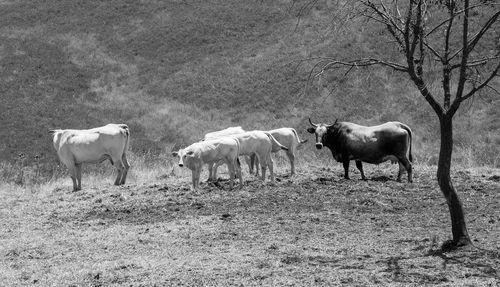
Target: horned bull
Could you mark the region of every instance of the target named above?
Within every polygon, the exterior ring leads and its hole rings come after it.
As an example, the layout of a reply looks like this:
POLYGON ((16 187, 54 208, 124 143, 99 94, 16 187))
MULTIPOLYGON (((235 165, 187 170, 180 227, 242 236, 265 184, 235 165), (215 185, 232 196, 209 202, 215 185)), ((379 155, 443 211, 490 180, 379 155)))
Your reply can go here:
POLYGON ((309 122, 313 126, 307 129, 308 132, 316 135, 316 149, 322 149, 324 145, 330 149, 335 160, 343 163, 344 171, 344 178, 349 179, 348 173, 350 160, 354 160, 363 180, 366 180, 363 170, 362 162, 373 164, 378 164, 390 160, 399 164, 399 170, 397 180, 401 181, 402 175, 406 169, 408 176, 408 181, 412 183, 412 166, 411 162, 413 161, 411 149, 412 145, 412 130, 406 125, 399 122, 389 122, 375 126, 364 126, 348 122, 339 122, 337 119, 334 124, 314 124, 309 117, 309 122))

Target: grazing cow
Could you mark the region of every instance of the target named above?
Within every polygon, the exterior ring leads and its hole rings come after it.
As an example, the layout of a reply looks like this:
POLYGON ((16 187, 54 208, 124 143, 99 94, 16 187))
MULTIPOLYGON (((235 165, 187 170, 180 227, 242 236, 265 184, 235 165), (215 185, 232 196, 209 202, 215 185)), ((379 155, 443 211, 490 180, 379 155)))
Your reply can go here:
MULTIPOLYGON (((307 140, 300 140, 297 133, 295 129, 291 128, 280 128, 267 131, 269 133, 281 144, 287 147, 289 149, 285 152, 290 162, 291 168, 291 175, 295 175, 295 167, 294 163, 295 159, 295 153, 298 146, 300 144, 307 142, 307 140)), ((273 147, 272 152, 276 153, 282 149, 278 147, 273 147)), ((254 157, 251 158, 255 162, 251 165, 253 169, 254 164, 257 168, 258 164, 254 157)), ((258 174, 258 168, 257 171, 258 174)))
POLYGON ((223 137, 194 143, 187 147, 176 152, 172 152, 172 156, 179 156, 179 166, 181 167, 185 166, 192 171, 192 182, 194 190, 198 189, 201 171, 204 164, 212 164, 222 160, 227 163, 230 175, 230 188, 233 188, 233 182, 235 171, 237 172, 241 187, 243 183, 242 180, 241 171, 236 162, 240 151, 240 144, 236 139, 228 137, 223 137))
POLYGON ((412 183, 412 155, 411 151, 412 141, 412 133, 410 128, 406 125, 399 122, 388 122, 380 125, 368 127, 346 122, 338 122, 337 119, 333 125, 321 124, 315 124, 309 119, 310 124, 314 127, 307 129, 308 133, 316 133, 316 148, 321 149, 324 145, 330 149, 335 160, 343 163, 345 173, 344 177, 348 179, 349 160, 354 160, 363 180, 367 180, 363 171, 362 162, 374 164, 379 164, 388 160, 399 163, 399 170, 397 180, 400 181, 405 168, 408 174, 408 181, 412 183))
MULTIPOLYGON (((231 136, 237 134, 245 133, 246 131, 240 126, 236 126, 238 127, 231 127, 221 130, 205 134, 204 139, 205 140, 215 139, 218 138, 231 136)), ((216 181, 217 179, 217 171, 218 167, 224 162, 219 161, 221 162, 214 163, 210 163, 208 166, 209 174, 209 181, 216 181)), ((250 172, 252 172, 251 162, 248 156, 245 156, 245 160, 247 163, 249 167, 250 172)))
POLYGON ((271 182, 274 182, 274 178, 273 163, 271 156, 271 151, 274 149, 279 149, 288 150, 288 148, 277 141, 270 133, 262 131, 255 130, 239 134, 232 135, 240 142, 240 155, 246 155, 250 156, 254 154, 256 155, 258 160, 261 165, 262 175, 261 179, 265 182, 265 177, 266 167, 269 167, 271 182))
POLYGON ((69 169, 71 178, 73 182, 73 191, 81 190, 81 167, 82 163, 100 163, 109 159, 112 164, 117 168, 118 174, 114 184, 121 185, 125 183, 126 177, 130 166, 126 157, 126 153, 129 144, 130 134, 128 126, 124 124, 108 124, 108 125, 91 129, 84 130, 64 129, 58 129, 49 131, 53 136, 53 144, 55 149, 61 162, 69 169))

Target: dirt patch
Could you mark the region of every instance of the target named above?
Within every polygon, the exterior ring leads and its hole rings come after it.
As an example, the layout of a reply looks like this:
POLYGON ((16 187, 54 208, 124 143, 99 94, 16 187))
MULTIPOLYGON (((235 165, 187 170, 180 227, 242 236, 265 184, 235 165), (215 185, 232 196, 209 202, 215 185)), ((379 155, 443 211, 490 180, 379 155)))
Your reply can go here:
POLYGON ((451 252, 440 250, 441 243, 450 238, 449 215, 446 204, 432 178, 434 170, 421 170, 414 183, 370 180, 343 180, 339 172, 309 166, 308 172, 301 171, 294 177, 282 176, 278 170, 276 184, 265 183, 246 175, 243 189, 229 189, 227 179, 214 183, 202 183, 200 191, 191 191, 189 178, 168 177, 150 185, 100 188, 90 186, 81 192, 57 190, 47 194, 26 193, 4 196, 2 210, 8 210, 11 202, 23 207, 22 212, 14 211, 1 223, 2 233, 0 253, 6 263, 0 270, 4 280, 12 285, 37 282, 41 284, 57 282, 61 284, 128 285, 137 282, 148 285, 218 285, 329 286, 333 285, 394 286, 421 285, 443 286, 494 285, 500 282, 499 228, 500 212, 499 183, 480 176, 454 177, 466 211, 468 226, 475 246, 451 252))

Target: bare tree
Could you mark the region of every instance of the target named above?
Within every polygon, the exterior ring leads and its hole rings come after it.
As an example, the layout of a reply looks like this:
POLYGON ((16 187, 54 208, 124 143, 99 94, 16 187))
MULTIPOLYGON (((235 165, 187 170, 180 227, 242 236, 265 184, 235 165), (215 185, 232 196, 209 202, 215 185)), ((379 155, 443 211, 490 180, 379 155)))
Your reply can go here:
POLYGON ((465 221, 462 204, 451 180, 450 173, 453 145, 453 118, 462 103, 484 89, 490 89, 494 92, 499 93, 490 83, 499 74, 500 64, 500 43, 490 43, 498 40, 498 34, 494 35, 494 29, 500 14, 496 1, 479 1, 471 6, 468 0, 412 0, 404 1, 360 0, 357 3, 363 17, 382 25, 386 37, 390 38, 390 45, 397 48, 400 53, 399 59, 383 59, 378 57, 349 60, 341 60, 333 58, 322 58, 311 71, 312 75, 319 75, 330 69, 346 68, 381 65, 407 74, 420 93, 437 115, 440 125, 440 148, 437 173, 437 180, 448 205, 451 218, 453 239, 448 246, 459 246, 471 244, 465 221), (442 82, 440 92, 434 92, 428 84, 438 76, 442 82), (490 49, 478 48, 482 42, 488 42, 490 49))

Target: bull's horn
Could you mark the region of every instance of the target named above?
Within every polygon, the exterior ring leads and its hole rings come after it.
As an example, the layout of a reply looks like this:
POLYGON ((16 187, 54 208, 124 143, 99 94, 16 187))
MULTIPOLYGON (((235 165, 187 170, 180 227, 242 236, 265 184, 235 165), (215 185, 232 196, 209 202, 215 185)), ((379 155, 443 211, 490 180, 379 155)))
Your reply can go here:
POLYGON ((313 127, 317 127, 318 125, 313 123, 309 117, 309 121, 310 123, 313 127))

